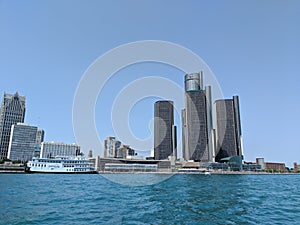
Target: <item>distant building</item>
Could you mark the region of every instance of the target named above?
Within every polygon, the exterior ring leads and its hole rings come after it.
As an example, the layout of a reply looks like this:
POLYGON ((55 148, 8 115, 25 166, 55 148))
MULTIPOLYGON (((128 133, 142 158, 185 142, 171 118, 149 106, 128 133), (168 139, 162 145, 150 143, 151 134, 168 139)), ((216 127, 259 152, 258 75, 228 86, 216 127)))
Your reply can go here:
POLYGON ((129 157, 129 156, 133 156, 135 155, 135 151, 127 145, 122 145, 118 148, 117 152, 117 156, 115 157, 120 158, 121 158, 125 159, 129 157))
POLYGON ((223 158, 234 156, 239 156, 243 157, 242 149, 241 136, 241 127, 239 105, 239 101, 238 96, 234 96, 233 99, 229 99, 219 100, 215 101, 216 132, 216 138, 215 161, 219 162, 223 158))
POLYGON ((267 170, 271 170, 275 171, 284 172, 286 171, 286 168, 285 163, 279 163, 269 162, 265 162, 265 169, 267 170))
POLYGON ((4 93, 2 103, 0 110, 0 159, 6 159, 7 157, 9 145, 11 130, 12 125, 19 123, 23 123, 24 122, 25 112, 25 105, 26 99, 24 96, 20 96, 17 91, 15 94, 8 94, 4 93))
POLYGON ((120 146, 121 146, 121 142, 115 139, 117 138, 113 137, 107 137, 104 142, 104 157, 107 158, 105 157, 112 158, 117 157, 117 152, 120 146))
POLYGON ((40 155, 41 147, 41 143, 44 142, 44 134, 45 134, 44 130, 40 129, 37 130, 36 139, 36 148, 34 156, 37 157, 41 156, 40 155))
POLYGON ((298 165, 295 161, 294 164, 294 172, 298 172, 299 170, 300 165, 298 165))
POLYGON ((40 157, 42 158, 46 158, 58 156, 75 156, 80 154, 80 148, 78 145, 74 144, 67 144, 59 142, 42 142, 41 147, 40 157))
POLYGON ((183 156, 185 160, 193 160, 199 162, 213 162, 213 131, 212 122, 211 99, 211 88, 212 87, 208 86, 203 89, 203 76, 202 72, 198 73, 185 74, 185 90, 186 108, 182 112, 182 131, 183 156))
POLYGON ((38 128, 35 126, 31 126, 27 124, 22 123, 19 123, 12 125, 10 139, 9 145, 8 154, 7 158, 11 160, 19 160, 24 162, 30 160, 31 160, 35 153, 37 144, 36 142, 37 132, 38 128))
POLYGON ((174 125, 174 112, 173 101, 157 101, 154 105, 154 156, 155 160, 159 160, 168 159, 169 156, 177 156, 176 129, 174 125))
POLYGON ((256 164, 261 166, 261 169, 264 170, 265 169, 265 165, 264 158, 256 158, 256 164))
POLYGON ((242 166, 243 170, 246 171, 260 171, 262 170, 262 166, 259 164, 252 162, 244 162, 244 164, 242 166))
POLYGON ((93 158, 93 154, 92 150, 89 150, 88 157, 89 158, 93 158))

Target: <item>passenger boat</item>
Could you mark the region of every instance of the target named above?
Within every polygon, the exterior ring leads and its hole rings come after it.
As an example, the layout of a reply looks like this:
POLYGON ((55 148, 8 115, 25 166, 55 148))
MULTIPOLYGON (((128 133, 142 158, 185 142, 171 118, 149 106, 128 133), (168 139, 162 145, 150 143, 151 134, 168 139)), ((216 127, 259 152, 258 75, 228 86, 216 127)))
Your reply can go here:
POLYGON ((96 173, 96 172, 91 163, 86 159, 80 156, 75 156, 77 157, 66 157, 44 158, 37 158, 35 157, 25 165, 25 172, 32 173, 58 173, 77 174, 96 173))

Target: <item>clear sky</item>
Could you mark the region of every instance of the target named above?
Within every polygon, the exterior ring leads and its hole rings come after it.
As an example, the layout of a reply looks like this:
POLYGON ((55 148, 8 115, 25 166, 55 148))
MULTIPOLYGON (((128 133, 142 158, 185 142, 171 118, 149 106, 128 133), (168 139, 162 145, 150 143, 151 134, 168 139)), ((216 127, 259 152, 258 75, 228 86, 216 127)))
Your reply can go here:
MULTIPOLYGON (((18 92, 27 97, 26 122, 33 125, 37 125, 46 131, 46 141, 60 141, 70 143, 75 142, 72 125, 72 112, 73 100, 77 86, 86 69, 95 59, 114 47, 130 42, 144 40, 160 40, 173 42, 188 48, 200 56, 213 71, 221 86, 225 97, 230 98, 234 95, 240 95, 241 117, 245 157, 247 161, 254 161, 256 157, 264 157, 266 161, 288 162, 289 167, 294 160, 300 162, 300 148, 297 141, 300 140, 300 89, 300 2, 288 0, 216 1, 122 1, 30 0, 26 1, 0 0, 0 94, 18 92)), ((96 121, 98 133, 101 139, 114 134, 110 118, 112 102, 120 90, 129 83, 141 77, 153 75, 165 77, 182 86, 184 73, 169 66, 152 63, 146 63, 141 65, 130 66, 117 73, 107 84, 99 96, 96 108, 96 121)), ((153 103, 158 98, 146 98, 132 108, 129 121, 133 133, 141 139, 150 136, 149 123, 153 116, 153 103)), ((179 115, 176 115, 176 122, 180 129, 179 115)))

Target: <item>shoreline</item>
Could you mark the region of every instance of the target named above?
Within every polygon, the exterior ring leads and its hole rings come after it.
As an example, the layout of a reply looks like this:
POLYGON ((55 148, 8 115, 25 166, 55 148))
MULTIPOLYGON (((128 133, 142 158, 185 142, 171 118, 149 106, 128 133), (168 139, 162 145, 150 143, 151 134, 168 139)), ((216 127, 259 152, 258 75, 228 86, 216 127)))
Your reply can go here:
POLYGON ((273 173, 261 172, 235 171, 226 171, 220 172, 222 171, 214 172, 210 172, 210 174, 206 174, 202 172, 105 172, 97 171, 97 174, 103 175, 116 174, 148 174, 175 175, 180 174, 189 175, 203 175, 207 176, 214 175, 300 175, 300 173, 273 173))
MULTIPOLYGON (((300 173, 276 172, 272 173, 266 172, 260 171, 262 172, 248 171, 209 171, 209 174, 205 173, 205 171, 186 172, 182 171, 170 172, 169 171, 153 172, 111 172, 95 171, 95 174, 105 175, 112 174, 163 174, 169 175, 184 174, 190 174, 207 175, 205 176, 214 175, 300 175, 300 173)), ((0 174, 26 174, 25 169, 24 167, 14 166, 0 166, 0 174)), ((69 173, 72 174, 74 173, 69 173)))

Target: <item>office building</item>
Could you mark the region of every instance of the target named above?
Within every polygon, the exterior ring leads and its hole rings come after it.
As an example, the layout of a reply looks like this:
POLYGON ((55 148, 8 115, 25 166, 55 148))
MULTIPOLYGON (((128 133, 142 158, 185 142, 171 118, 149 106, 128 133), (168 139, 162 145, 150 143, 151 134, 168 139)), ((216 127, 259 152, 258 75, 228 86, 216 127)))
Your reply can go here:
POLYGON ((59 142, 42 142, 41 147, 40 158, 47 158, 59 156, 76 156, 80 154, 80 148, 78 145, 74 144, 67 144, 59 142))
POLYGON ((105 141, 104 142, 104 158, 113 158, 117 157, 117 152, 121 145, 121 142, 119 141, 114 137, 107 137, 105 141))
POLYGON ((15 94, 8 94, 4 93, 0 110, 0 159, 6 159, 7 157, 9 145, 11 131, 12 125, 19 123, 23 123, 24 122, 25 112, 25 105, 26 99, 24 96, 20 96, 17 91, 15 94))
POLYGON ((218 162, 223 158, 234 156, 241 156, 243 159, 241 136, 241 128, 240 117, 239 104, 239 100, 238 96, 234 96, 233 99, 224 99, 215 101, 215 106, 216 128, 216 139, 215 160, 218 162))
POLYGON ((176 138, 176 127, 174 127, 174 109, 172 101, 157 101, 154 105, 154 156, 155 160, 159 160, 168 159, 169 156, 175 156, 177 155, 176 151, 177 147, 176 138))
POLYGON ((213 131, 212 122, 211 99, 211 89, 209 85, 203 89, 203 76, 202 72, 199 73, 185 74, 185 100, 186 108, 182 112, 182 132, 183 136, 182 140, 183 146, 183 156, 185 160, 193 160, 197 162, 209 162, 213 161, 213 131))
POLYGON ((18 123, 13 125, 12 125, 9 145, 7 158, 11 160, 19 160, 23 162, 30 160, 33 158, 36 148, 36 140, 37 132, 38 128, 37 127, 22 123, 18 123))

